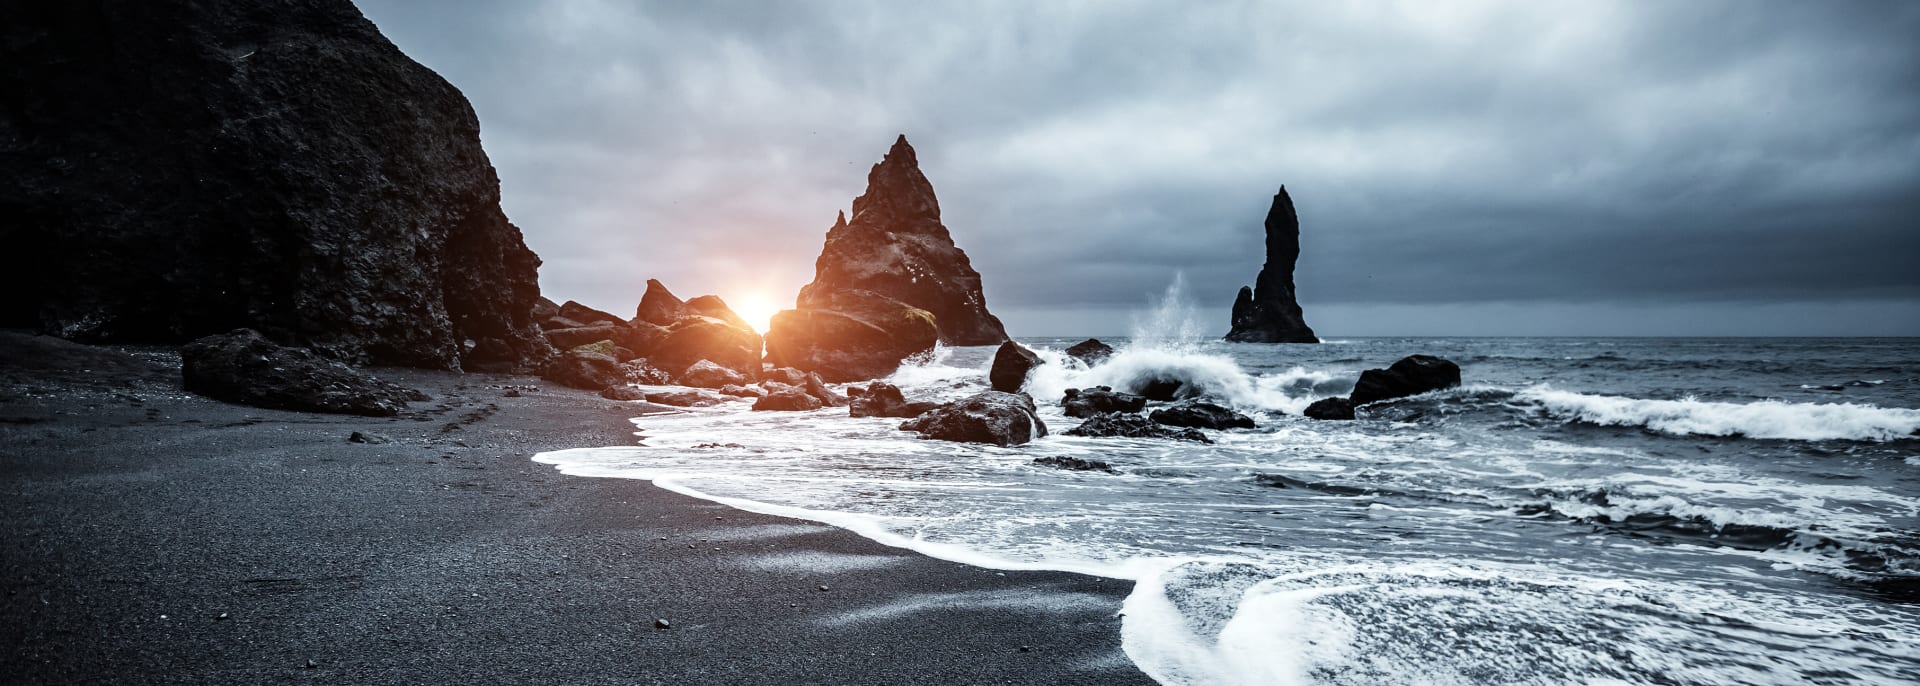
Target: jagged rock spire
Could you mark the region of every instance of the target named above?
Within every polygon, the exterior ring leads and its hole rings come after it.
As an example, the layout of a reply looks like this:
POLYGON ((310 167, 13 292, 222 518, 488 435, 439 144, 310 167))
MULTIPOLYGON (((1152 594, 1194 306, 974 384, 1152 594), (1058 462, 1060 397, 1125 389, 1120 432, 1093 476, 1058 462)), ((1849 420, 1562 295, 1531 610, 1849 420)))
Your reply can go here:
POLYGON ((1293 275, 1299 253, 1299 223, 1292 199, 1282 184, 1265 219, 1266 243, 1266 261, 1253 287, 1242 287, 1233 305, 1231 329, 1224 339, 1239 342, 1277 342, 1318 343, 1316 335, 1304 321, 1303 312, 1296 299, 1293 275))

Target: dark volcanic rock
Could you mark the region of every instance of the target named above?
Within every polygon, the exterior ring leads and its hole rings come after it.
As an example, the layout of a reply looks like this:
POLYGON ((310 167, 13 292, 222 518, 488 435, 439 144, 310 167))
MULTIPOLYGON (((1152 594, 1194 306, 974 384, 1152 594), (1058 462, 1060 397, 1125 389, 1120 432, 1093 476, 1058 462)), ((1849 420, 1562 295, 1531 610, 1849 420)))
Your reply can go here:
POLYGON ((920 433, 925 438, 962 442, 985 443, 1003 446, 1020 445, 1047 434, 1046 426, 1038 416, 1036 407, 1028 394, 985 391, 958 401, 941 405, 902 424, 901 429, 920 433))
POLYGON ((692 387, 716 389, 731 385, 738 386, 750 382, 745 376, 733 370, 723 367, 708 360, 703 359, 694 363, 678 375, 677 380, 683 385, 692 387))
POLYGON ((619 329, 618 336, 613 340, 621 346, 631 351, 637 356, 644 357, 651 355, 661 342, 666 340, 670 332, 668 328, 643 321, 636 320, 619 329))
POLYGON ((726 401, 725 397, 710 392, 691 389, 651 392, 645 394, 645 400, 652 403, 680 407, 703 407, 721 404, 726 401))
POLYGON ((768 392, 756 386, 733 385, 729 384, 718 389, 719 393, 730 396, 746 398, 756 398, 764 397, 768 392))
POLYGON ((557 316, 590 326, 603 323, 624 326, 627 322, 613 314, 591 308, 575 301, 569 300, 560 306, 557 316))
POLYGON ((180 341, 243 327, 339 359, 360 363, 450 369, 511 369, 535 365, 552 353, 536 327, 537 258, 499 208, 498 179, 480 143, 478 120, 460 91, 398 50, 347 0, 255 0, 247 2, 150 1, 119 3, 31 2, 0 5, 0 198, 0 284, 10 296, 0 308, 0 326, 40 327, 74 339, 180 341))
POLYGON ((1272 343, 1317 343, 1318 339, 1304 320, 1302 311, 1296 299, 1293 275, 1299 252, 1299 224, 1291 198, 1283 185, 1276 195, 1265 222, 1266 242, 1266 261, 1252 288, 1242 287, 1233 305, 1231 329, 1224 339, 1229 341, 1272 343))
POLYGON ((871 291, 933 314, 940 341, 950 345, 993 345, 1008 340, 1001 322, 987 311, 980 278, 965 253, 958 248, 940 218, 940 211, 932 186, 918 168, 915 152, 902 135, 883 159, 870 170, 867 191, 853 201, 851 220, 842 214, 828 232, 823 250, 816 262, 816 279, 800 291, 797 309, 839 309, 830 302, 834 293, 850 290, 871 291))
POLYGON ((808 373, 789 367, 777 367, 763 372, 761 379, 767 381, 774 381, 793 386, 800 386, 805 384, 808 373))
POLYGON ((1194 441, 1204 443, 1213 443, 1203 433, 1193 428, 1171 428, 1146 417, 1136 414, 1108 413, 1092 416, 1078 426, 1065 431, 1065 435, 1096 437, 1163 438, 1194 441))
POLYGON ((670 326, 693 311, 659 281, 655 279, 648 279, 647 288, 637 308, 634 321, 647 322, 660 326, 670 326))
POLYGON ((544 296, 537 297, 530 314, 535 321, 542 321, 560 316, 560 306, 544 296))
POLYGON ((834 391, 828 387, 820 375, 816 373, 808 373, 802 388, 809 394, 820 400, 826 406, 839 407, 848 405, 848 398, 834 391))
POLYGON ((1347 398, 1330 397, 1316 401, 1303 410, 1303 416, 1318 420, 1351 420, 1355 418, 1354 403, 1347 398))
POLYGON ((1061 456, 1050 456, 1034 459, 1032 463, 1072 471, 1097 471, 1109 473, 1119 473, 1111 465, 1103 461, 1061 456))
POLYGON ((424 399, 423 394, 373 377, 334 360, 326 359, 308 350, 278 346, 253 330, 241 329, 225 334, 200 338, 182 348, 182 377, 186 390, 230 403, 276 409, 373 416, 392 416, 405 409, 410 399, 424 399))
POLYGON ((1089 338, 1066 349, 1065 353, 1070 356, 1079 359, 1090 367, 1102 363, 1112 356, 1115 351, 1112 347, 1098 340, 1089 338))
POLYGON ((1370 369, 1363 372, 1349 397, 1355 406, 1383 400, 1405 397, 1459 385, 1461 381, 1460 369, 1454 362, 1428 355, 1412 355, 1399 360, 1386 369, 1370 369))
POLYGON ((820 400, 797 388, 783 386, 775 389, 770 389, 769 393, 755 402, 752 409, 763 411, 806 411, 819 409, 823 406, 820 400))
POLYGON ((544 331, 560 329, 582 328, 587 326, 585 323, 557 316, 544 317, 538 321, 538 327, 544 331))
POLYGON ((1152 411, 1149 416, 1153 422, 1174 426, 1215 429, 1242 428, 1255 428, 1255 423, 1251 418, 1223 406, 1208 402, 1195 400, 1189 400, 1173 406, 1152 411))
POLYGON ((715 318, 744 329, 753 330, 751 324, 737 314, 720 298, 714 295, 703 295, 686 301, 686 307, 690 309, 695 313, 715 318))
POLYGON ((815 298, 813 306, 776 313, 766 336, 767 359, 774 364, 818 373, 829 382, 841 383, 884 377, 894 372, 906 358, 931 352, 939 336, 932 314, 870 291, 846 290, 815 298))
POLYGON ((1177 379, 1159 378, 1148 378, 1134 383, 1129 389, 1150 400, 1159 401, 1170 401, 1179 398, 1186 389, 1185 382, 1177 379))
POLYGON ((603 341, 615 341, 620 338, 624 338, 625 327, 604 323, 595 325, 573 328, 552 329, 543 332, 548 341, 555 349, 566 350, 603 341))
POLYGON ((864 392, 852 399, 849 411, 851 417, 885 417, 912 418, 937 407, 937 403, 925 402, 908 402, 899 388, 884 382, 875 382, 868 385, 864 392))
POLYGON ((621 401, 635 401, 646 400, 647 394, 639 389, 624 385, 613 385, 601 390, 600 395, 604 398, 621 401))
POLYGON ((684 369, 703 358, 750 377, 761 369, 761 337, 750 328, 733 325, 719 319, 697 314, 684 317, 672 325, 647 354, 647 359, 655 366, 667 370, 684 369))
POLYGON ((1099 414, 1113 412, 1136 413, 1144 409, 1147 398, 1133 394, 1114 392, 1109 386, 1100 386, 1087 389, 1068 389, 1062 401, 1067 417, 1086 418, 1099 414))
POLYGON ((626 371, 617 360, 608 355, 581 349, 575 349, 555 355, 541 370, 541 378, 573 388, 596 391, 612 386, 624 384, 626 380, 626 371))
POLYGON ((990 383, 993 390, 1009 393, 1018 392, 1024 385, 1030 371, 1044 362, 1036 353, 1012 341, 1006 341, 997 349, 989 374, 990 383))

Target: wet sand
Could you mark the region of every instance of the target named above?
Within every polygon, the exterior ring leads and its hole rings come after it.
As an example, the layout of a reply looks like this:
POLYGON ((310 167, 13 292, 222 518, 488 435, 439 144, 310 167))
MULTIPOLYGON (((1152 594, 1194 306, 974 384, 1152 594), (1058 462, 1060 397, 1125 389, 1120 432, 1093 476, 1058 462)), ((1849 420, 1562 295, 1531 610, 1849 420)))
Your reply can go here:
POLYGON ((935 560, 813 523, 741 512, 630 480, 567 477, 529 459, 540 450, 635 443, 629 418, 648 409, 518 376, 376 370, 380 375, 433 395, 398 418, 364 418, 230 406, 180 391, 175 358, 160 349, 126 349, 136 354, 27 346, 17 334, 8 336, 0 368, 0 576, 0 672, 8 683, 149 683, 982 684, 1152 684, 1120 651, 1117 614, 1128 583, 1065 573, 999 572, 935 560), (355 431, 384 442, 351 443, 355 431), (508 398, 508 387, 539 387, 508 398))

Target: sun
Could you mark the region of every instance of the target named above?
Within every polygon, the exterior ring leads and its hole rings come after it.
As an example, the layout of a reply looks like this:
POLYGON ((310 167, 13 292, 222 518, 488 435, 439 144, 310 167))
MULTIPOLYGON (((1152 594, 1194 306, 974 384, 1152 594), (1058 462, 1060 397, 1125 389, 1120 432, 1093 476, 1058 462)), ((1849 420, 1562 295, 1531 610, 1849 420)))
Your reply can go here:
POLYGON ((743 319, 758 332, 764 334, 769 328, 771 318, 779 309, 771 298, 762 293, 747 293, 739 296, 739 300, 730 302, 731 309, 743 319))

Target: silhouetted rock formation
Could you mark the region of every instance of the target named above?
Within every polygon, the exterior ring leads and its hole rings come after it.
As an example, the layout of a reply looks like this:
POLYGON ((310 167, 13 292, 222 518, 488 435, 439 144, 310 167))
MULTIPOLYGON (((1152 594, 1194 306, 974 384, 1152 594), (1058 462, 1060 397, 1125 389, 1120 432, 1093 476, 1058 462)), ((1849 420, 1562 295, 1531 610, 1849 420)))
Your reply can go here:
POLYGON ((1066 349, 1065 354, 1080 360, 1090 367, 1104 362, 1114 354, 1114 348, 1096 339, 1090 338, 1066 349))
POLYGON ((684 302, 678 298, 659 281, 655 279, 648 279, 647 288, 636 310, 635 320, 647 322, 661 326, 670 326, 691 311, 684 302))
POLYGON ((1043 360, 1034 352, 1012 341, 1006 341, 1000 345, 994 357, 989 374, 990 385, 993 390, 1010 393, 1020 391, 1032 369, 1044 364, 1043 360))
POLYGON ((846 289, 815 298, 810 306, 776 313, 765 338, 767 361, 776 365, 817 373, 830 382, 840 383, 878 378, 892 374, 906 358, 931 352, 939 335, 931 313, 869 291, 846 289))
POLYGON ((1144 409, 1147 399, 1143 396, 1114 391, 1109 386, 1097 386, 1086 389, 1078 389, 1070 388, 1066 390, 1062 402, 1066 415, 1070 417, 1085 418, 1104 413, 1136 413, 1144 409))
POLYGON ((251 330, 243 329, 195 340, 182 348, 182 374, 185 390, 227 402, 274 409, 374 416, 393 416, 406 409, 408 400, 426 400, 424 394, 384 381, 305 349, 282 347, 251 330))
POLYGON ((1331 397, 1318 400, 1310 404, 1303 412, 1304 416, 1318 420, 1355 420, 1354 404, 1349 398, 1331 397))
POLYGON ((1255 423, 1250 417, 1223 406, 1205 401, 1189 400, 1172 406, 1151 412, 1149 416, 1153 422, 1172 426, 1217 429, 1240 428, 1255 428, 1255 423))
POLYGON ((816 263, 816 279, 802 289, 797 300, 797 309, 829 309, 835 294, 850 290, 870 291, 933 314, 940 341, 949 345, 993 345, 1009 340, 1000 321, 987 311, 980 277, 940 220, 940 211, 932 186, 918 168, 915 152, 902 135, 881 162, 871 168, 866 192, 854 200, 851 220, 842 214, 827 234, 825 245, 816 263))
POLYGON ((1445 359, 1427 355, 1412 355, 1397 361, 1386 369, 1368 369, 1362 373, 1349 397, 1352 405, 1357 406, 1377 401, 1405 397, 1456 386, 1461 383, 1461 373, 1457 364, 1445 359))
POLYGON ((338 359, 371 364, 453 369, 502 369, 535 364, 551 354, 533 319, 539 261, 500 209, 497 176, 481 148, 477 117, 460 91, 392 45, 348 0, 252 0, 248 2, 147 1, 108 3, 29 2, 0 4, 0 236, 0 287, 11 295, 0 308, 0 325, 41 327, 75 339, 182 341, 243 326, 338 359))
POLYGON ((1037 414, 1037 408, 1028 394, 984 391, 958 401, 941 405, 901 425, 901 429, 920 433, 925 438, 950 441, 984 443, 1005 446, 1024 444, 1047 434, 1047 428, 1037 414))
POLYGON ((1318 339, 1304 320, 1302 311, 1296 299, 1293 276, 1299 252, 1299 224, 1292 200, 1283 185, 1276 195, 1265 222, 1266 242, 1266 260, 1252 288, 1244 287, 1240 290, 1232 308, 1231 330, 1225 337, 1227 341, 1273 343, 1317 343, 1318 339))

